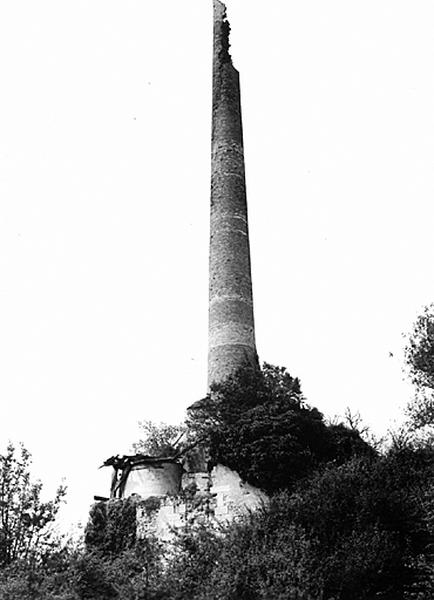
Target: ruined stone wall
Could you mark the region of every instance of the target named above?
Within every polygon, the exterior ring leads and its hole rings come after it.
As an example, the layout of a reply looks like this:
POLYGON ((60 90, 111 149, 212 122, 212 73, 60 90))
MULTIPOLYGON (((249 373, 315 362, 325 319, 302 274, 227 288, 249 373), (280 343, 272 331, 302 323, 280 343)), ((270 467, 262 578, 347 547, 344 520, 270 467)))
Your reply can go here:
POLYGON ((254 328, 253 305, 244 161, 239 79, 238 71, 234 68, 229 52, 229 24, 226 19, 226 9, 219 0, 214 0, 213 110, 212 119, 212 156, 209 272, 209 337, 208 384, 222 380, 242 366, 246 365, 257 366, 257 361, 254 328))
POLYGON ((267 503, 267 498, 266 494, 257 488, 243 481, 236 472, 223 465, 217 465, 213 470, 211 474, 211 493, 215 495, 215 499, 214 518, 219 522, 229 522, 238 517, 243 515, 249 510, 255 510, 263 503, 267 503))
POLYGON ((181 492, 177 496, 153 497, 138 501, 137 508, 137 535, 141 538, 151 535, 155 535, 162 541, 169 541, 173 535, 173 531, 186 525, 208 524, 208 525, 229 523, 244 514, 249 510, 254 510, 267 501, 267 496, 260 490, 242 481, 237 473, 222 465, 218 465, 209 473, 184 473, 181 492))

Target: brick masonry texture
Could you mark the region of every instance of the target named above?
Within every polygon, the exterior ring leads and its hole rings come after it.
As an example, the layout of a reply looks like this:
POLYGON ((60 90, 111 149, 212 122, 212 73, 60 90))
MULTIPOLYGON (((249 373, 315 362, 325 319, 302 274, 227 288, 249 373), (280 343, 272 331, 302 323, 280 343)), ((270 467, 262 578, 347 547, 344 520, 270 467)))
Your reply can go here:
POLYGON ((209 276, 209 332, 208 385, 221 381, 240 367, 247 365, 258 366, 255 340, 250 256, 245 177, 239 79, 238 71, 234 68, 229 52, 229 24, 226 19, 226 7, 218 0, 214 0, 213 105, 212 109, 211 194, 209 276))

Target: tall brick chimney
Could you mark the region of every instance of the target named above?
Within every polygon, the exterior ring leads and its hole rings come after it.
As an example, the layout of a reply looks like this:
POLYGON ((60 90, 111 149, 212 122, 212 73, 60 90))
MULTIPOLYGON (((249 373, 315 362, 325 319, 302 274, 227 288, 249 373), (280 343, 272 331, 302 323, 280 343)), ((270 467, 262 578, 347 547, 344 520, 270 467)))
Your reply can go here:
POLYGON ((234 68, 229 52, 229 37, 230 27, 226 17, 226 6, 218 0, 214 0, 213 104, 212 108, 211 195, 209 273, 209 330, 208 385, 223 380, 243 365, 258 366, 255 339, 246 194, 239 78, 238 71, 234 68))

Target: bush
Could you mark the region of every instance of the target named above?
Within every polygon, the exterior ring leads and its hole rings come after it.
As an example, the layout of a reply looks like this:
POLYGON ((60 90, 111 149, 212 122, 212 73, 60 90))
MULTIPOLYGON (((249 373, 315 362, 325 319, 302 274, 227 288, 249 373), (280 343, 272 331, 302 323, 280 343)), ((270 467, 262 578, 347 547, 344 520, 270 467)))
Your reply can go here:
POLYGON ((345 600, 362 600, 378 596, 392 600, 403 597, 404 592, 423 578, 423 573, 415 568, 413 558, 417 556, 428 556, 431 533, 427 520, 427 511, 421 499, 426 486, 432 464, 431 459, 422 452, 406 449, 399 452, 392 450, 385 456, 374 459, 356 458, 337 468, 329 466, 300 486, 295 495, 276 499, 280 517, 302 527, 310 538, 318 540, 318 561, 324 565, 323 572, 325 597, 331 596, 345 600))
POLYGON ((94 504, 90 511, 88 523, 85 532, 85 541, 86 547, 90 550, 97 550, 104 555, 109 555, 118 554, 122 551, 134 547, 136 540, 136 503, 134 498, 118 499, 94 504))
POLYGON ((381 457, 354 457, 342 465, 328 464, 307 479, 298 483, 292 492, 284 491, 272 497, 269 505, 222 530, 218 535, 208 530, 184 533, 177 553, 168 566, 167 585, 164 597, 170 600, 266 600, 273 599, 298 600, 331 599, 338 600, 407 599, 428 600, 433 587, 430 548, 433 533, 432 490, 432 457, 429 453, 409 448, 393 449, 381 457))

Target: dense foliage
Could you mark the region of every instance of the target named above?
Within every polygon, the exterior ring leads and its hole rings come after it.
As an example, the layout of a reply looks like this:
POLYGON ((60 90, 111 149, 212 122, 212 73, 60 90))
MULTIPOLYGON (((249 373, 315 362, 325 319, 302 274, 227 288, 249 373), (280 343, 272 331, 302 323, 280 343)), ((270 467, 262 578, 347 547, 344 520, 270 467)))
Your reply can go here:
POLYGON ((322 414, 315 408, 309 406, 303 397, 298 379, 292 378, 285 369, 264 364, 262 371, 242 369, 222 383, 214 384, 209 395, 191 407, 188 421, 189 429, 195 432, 198 438, 207 440, 212 463, 221 463, 235 470, 248 482, 270 492, 288 488, 301 478, 311 474, 319 465, 332 461, 339 465, 354 455, 369 455, 374 453, 367 443, 363 441, 358 432, 347 427, 343 424, 327 425, 322 414))
POLYGON ((434 389, 434 304, 424 307, 422 314, 418 316, 412 331, 408 337, 408 342, 405 350, 406 354, 406 360, 410 375, 414 384, 418 387, 434 389))
POLYGON ((431 442, 434 437, 434 304, 425 307, 422 313, 417 319, 409 336, 407 345, 405 350, 407 367, 410 377, 416 388, 416 398, 408 407, 411 427, 415 430, 419 430, 423 428, 429 428, 431 436, 431 442))
POLYGON ((94 504, 90 511, 89 518, 85 532, 85 543, 88 549, 93 549, 98 551, 107 556, 116 555, 123 551, 134 547, 136 540, 136 508, 134 500, 128 498, 120 502, 116 501, 100 502, 94 504))
MULTIPOLYGON (((433 491, 432 454, 430 450, 393 445, 384 456, 356 456, 340 465, 328 464, 295 485, 293 490, 281 492, 272 497, 270 504, 230 526, 217 531, 207 527, 180 530, 170 549, 152 540, 137 540, 130 546, 108 551, 104 539, 70 558, 57 581, 57 595, 49 596, 47 590, 56 589, 52 577, 42 580, 45 596, 34 597, 54 600, 101 599, 135 600, 139 599, 192 600, 372 600, 377 597, 386 600, 429 600, 434 592, 432 553, 434 502, 433 491)), ((112 515, 115 521, 122 520, 119 512, 112 515)), ((32 597, 12 594, 11 599, 32 597)))
MULTIPOLYGON (((134 498, 94 504, 90 514, 83 544, 52 544, 51 551, 37 552, 38 560, 28 561, 25 554, 4 560, 0 569, 0 598, 7 600, 370 600, 428 600, 434 597, 434 445, 414 441, 410 429, 393 438, 387 451, 376 452, 363 440, 354 422, 327 424, 319 411, 306 404, 297 381, 281 368, 265 365, 262 373, 242 371, 212 390, 212 394, 191 408, 189 422, 195 440, 207 440, 213 460, 237 469, 244 478, 270 492, 269 504, 226 527, 190 525, 178 531, 170 544, 136 538, 134 498)), ((2 517, 10 513, 22 528, 50 523, 54 518, 61 495, 52 503, 40 504, 39 488, 30 486, 27 452, 18 460, 12 447, 1 459, 2 469, 2 517), (22 483, 18 494, 12 493, 14 480, 22 483)), ((147 428, 150 437, 143 440, 145 452, 159 451, 173 438, 171 430, 158 433, 157 428, 147 428)), ((2 556, 11 557, 10 546, 3 521, 2 556)))
POLYGON ((46 553, 50 551, 57 543, 51 527, 55 519, 66 490, 63 486, 59 487, 53 500, 45 502, 41 501, 42 482, 32 482, 30 474, 31 454, 22 446, 16 448, 13 444, 9 444, 4 454, 0 456, 0 567, 9 566, 20 561, 28 565, 42 560, 46 553))
POLYGON ((173 567, 172 584, 178 589, 177 581, 189 582, 192 595, 169 595, 168 598, 190 598, 194 600, 235 600, 246 597, 250 600, 282 599, 351 600, 430 598, 434 588, 429 562, 432 537, 432 506, 421 501, 430 469, 428 457, 408 449, 404 451, 392 450, 382 458, 355 458, 336 468, 329 465, 298 485, 292 493, 286 491, 274 496, 269 506, 228 529, 223 537, 210 535, 204 540, 199 538, 173 567), (200 586, 194 580, 198 562, 204 571, 200 586))

